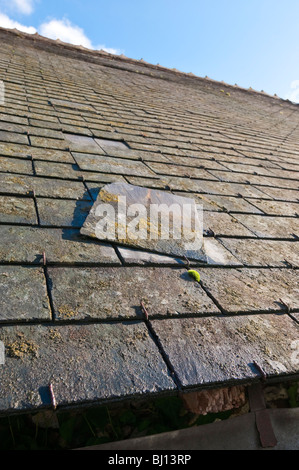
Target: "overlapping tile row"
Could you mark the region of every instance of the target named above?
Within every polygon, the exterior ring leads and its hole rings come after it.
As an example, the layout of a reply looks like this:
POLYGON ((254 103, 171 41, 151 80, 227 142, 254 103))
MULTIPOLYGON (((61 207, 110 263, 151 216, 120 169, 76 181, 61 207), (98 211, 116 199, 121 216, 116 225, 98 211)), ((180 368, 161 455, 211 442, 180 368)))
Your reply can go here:
POLYGON ((298 275, 299 199, 299 114, 296 106, 280 99, 134 61, 86 51, 0 29, 0 38, 4 45, 0 53, 0 78, 5 84, 5 105, 0 107, 0 338, 6 346, 6 363, 0 366, 0 413, 28 410, 54 405, 48 383, 53 387, 58 406, 75 405, 193 388, 259 379, 258 362, 270 378, 298 375, 299 309, 298 275), (188 276, 186 259, 82 237, 80 230, 101 188, 111 182, 122 182, 192 198, 203 207, 204 239, 208 263, 204 264, 190 260, 190 265, 201 274, 200 284, 188 276))

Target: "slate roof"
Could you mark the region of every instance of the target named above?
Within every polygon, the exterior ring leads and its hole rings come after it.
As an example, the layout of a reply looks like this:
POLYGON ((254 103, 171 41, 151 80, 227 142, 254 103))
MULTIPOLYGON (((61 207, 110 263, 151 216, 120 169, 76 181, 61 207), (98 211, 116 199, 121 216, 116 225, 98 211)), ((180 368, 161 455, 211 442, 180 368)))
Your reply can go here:
POLYGON ((5 344, 5 363, 0 366, 0 413, 29 411, 52 406, 73 406, 234 384, 249 384, 261 379, 280 380, 298 378, 299 316, 298 276, 299 198, 299 107, 293 103, 252 90, 247 90, 123 57, 97 52, 32 35, 0 29, 0 79, 5 83, 5 105, 0 108, 0 340, 5 344), (185 259, 93 240, 79 233, 101 187, 113 181, 158 189, 193 198, 204 205, 205 246, 209 255, 209 263, 191 263, 201 274, 200 285, 188 277, 185 259), (148 305, 148 319, 142 310, 141 301, 148 305))

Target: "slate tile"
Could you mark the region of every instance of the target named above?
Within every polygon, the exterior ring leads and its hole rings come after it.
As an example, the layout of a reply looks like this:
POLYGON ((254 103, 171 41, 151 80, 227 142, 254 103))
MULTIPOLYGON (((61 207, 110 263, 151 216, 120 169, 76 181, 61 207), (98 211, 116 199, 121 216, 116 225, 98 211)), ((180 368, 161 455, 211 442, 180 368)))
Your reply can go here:
POLYGON ((155 175, 143 162, 132 160, 128 160, 121 158, 114 158, 100 155, 96 156, 85 154, 73 153, 75 159, 77 163, 81 170, 97 171, 105 173, 119 174, 126 175, 133 175, 147 177, 155 177, 155 175))
POLYGON ((299 202, 272 201, 268 201, 255 199, 252 203, 267 214, 269 215, 290 216, 294 216, 299 215, 299 202))
POLYGON ((220 240, 224 246, 238 259, 246 266, 262 266, 281 267, 290 264, 295 266, 299 266, 299 256, 298 247, 295 241, 285 241, 261 239, 244 239, 224 238, 220 240))
POLYGON ((68 163, 75 164, 75 161, 70 152, 63 151, 59 150, 42 148, 32 147, 30 153, 32 156, 34 160, 43 160, 47 161, 54 162, 68 163))
POLYGON ((217 180, 217 178, 205 170, 200 168, 196 168, 184 166, 158 163, 154 162, 148 162, 148 166, 158 174, 163 175, 171 175, 185 177, 189 177, 201 179, 212 180, 217 180))
POLYGON ((54 263, 83 264, 81 263, 119 265, 121 264, 112 246, 108 244, 98 242, 82 237, 77 229, 61 229, 39 228, 19 226, 0 225, 0 262, 38 264, 42 263, 42 257, 44 250, 46 254, 47 262, 54 263))
POLYGON ((34 200, 30 198, 15 197, 7 196, 0 196, 0 222, 3 223, 37 224, 37 218, 34 200))
POLYGON ((49 226, 51 225, 59 227, 76 227, 81 228, 92 206, 92 202, 84 200, 69 200, 45 198, 37 198, 37 204, 40 221, 41 226, 49 226))
POLYGON ((223 209, 228 212, 254 213, 258 214, 262 214, 262 211, 255 207, 255 199, 248 201, 241 197, 210 195, 204 196, 210 204, 215 204, 215 206, 223 209), (252 204, 249 202, 252 201, 252 204))
POLYGON ((254 215, 248 215, 236 214, 235 217, 240 222, 259 237, 264 238, 293 238, 295 235, 299 237, 299 218, 287 217, 277 217, 254 215))
POLYGON ((281 312, 285 312, 285 307, 282 300, 293 310, 299 309, 299 286, 298 288, 299 275, 296 270, 288 269, 251 269, 245 268, 232 270, 223 268, 208 269, 203 267, 201 270, 201 282, 226 313, 248 313, 281 312))
POLYGON ((197 283, 190 277, 185 269, 178 269, 151 267, 144 268, 134 267, 106 268, 49 268, 49 275, 51 279, 55 318, 59 320, 117 319, 139 319, 143 317, 141 306, 141 300, 145 305, 150 317, 211 314, 220 313, 216 306, 197 283), (173 296, 168 296, 171 290, 173 296))
POLYGON ((69 146, 70 150, 75 152, 90 153, 94 153, 100 155, 105 155, 105 153, 103 149, 96 143, 96 140, 91 137, 87 136, 78 135, 72 134, 64 134, 66 142, 66 145, 69 146))
POLYGON ((242 266, 243 263, 228 249, 217 239, 208 237, 204 237, 204 251, 206 255, 206 262, 208 265, 231 266, 242 266))
POLYGON ((122 150, 125 151, 129 151, 129 147, 125 144, 127 143, 118 140, 114 140, 97 138, 95 140, 98 145, 106 152, 112 151, 112 152, 116 149, 122 150))
POLYGON ((33 175, 33 173, 32 162, 29 160, 18 158, 0 157, 0 172, 18 173, 23 174, 33 175))
POLYGON ((57 178, 68 179, 82 179, 82 173, 79 168, 76 164, 61 163, 44 161, 36 160, 34 164, 35 171, 37 176, 45 176, 57 178))
POLYGON ((186 265, 186 261, 179 258, 172 257, 150 252, 140 250, 126 247, 118 246, 117 249, 121 257, 125 264, 132 265, 138 265, 142 266, 153 265, 186 265))
POLYGON ((215 160, 211 159, 203 158, 197 158, 192 155, 188 156, 172 156, 168 156, 169 161, 173 164, 188 166, 199 168, 209 169, 225 169, 225 167, 220 163, 215 160))
POLYGON ((203 234, 201 220, 193 199, 176 196, 166 192, 157 191, 122 183, 113 183, 102 188, 81 230, 82 234, 96 238, 116 242, 120 244, 165 254, 204 261, 205 255, 202 249, 203 234), (104 214, 101 213, 103 207, 108 204, 111 210, 106 213, 105 223, 110 229, 105 229, 102 222, 104 214), (120 221, 123 216, 121 212, 122 205, 121 198, 123 198, 123 212, 126 220, 120 221), (158 221, 163 218, 163 223, 158 221), (157 208, 154 214, 153 208, 157 208), (136 222, 137 214, 139 218, 136 222))
POLYGON ((280 201, 282 201, 299 202, 299 193, 297 190, 293 189, 284 189, 272 187, 263 187, 263 192, 275 200, 280 201))
POLYGON ((31 193, 34 190, 37 196, 61 198, 80 199, 90 199, 87 190, 82 182, 57 180, 53 178, 42 178, 34 176, 27 176, 14 174, 0 173, 0 193, 4 194, 8 193, 12 194, 19 194, 23 195, 31 193))
POLYGON ((31 136, 30 139, 31 145, 35 147, 39 147, 49 149, 51 149, 68 150, 68 146, 66 141, 59 139, 50 138, 35 136, 31 136))
POLYGON ((124 399, 129 397, 154 395, 158 393, 175 391, 176 387, 155 344, 149 335, 146 327, 141 321, 132 323, 109 323, 105 324, 48 326, 42 325, 10 327, 1 327, 0 338, 4 343, 7 352, 4 366, 0 366, 1 387, 0 394, 0 412, 8 410, 18 412, 30 411, 42 408, 52 408, 51 397, 48 389, 51 382, 58 407, 73 405, 83 405, 87 403, 104 403, 110 400, 124 399))
POLYGON ((244 382, 253 381, 262 377, 259 371, 254 365, 254 361, 262 368, 269 377, 282 378, 287 374, 296 374, 298 367, 298 360, 295 356, 293 348, 298 344, 299 328, 288 315, 246 315, 227 317, 195 318, 155 320, 151 322, 155 332, 158 336, 164 350, 172 364, 183 387, 198 387, 202 385, 221 385, 244 382))
POLYGON ((28 137, 24 134, 22 134, 0 130, 0 141, 2 142, 6 142, 20 144, 28 145, 28 137))
POLYGON ((28 158, 31 154, 31 152, 32 148, 28 145, 21 145, 13 143, 10 143, 0 142, 0 155, 10 157, 28 158))
MULTIPOLYGON (((235 237, 239 236, 254 237, 254 233, 247 225, 248 229, 242 221, 243 220, 232 216, 224 212, 216 212, 206 211, 203 215, 203 221, 204 233, 207 234, 210 232, 216 236, 230 236, 235 237)), ((245 218, 248 216, 246 214, 245 218)))
POLYGON ((27 321, 38 320, 51 320, 51 312, 48 299, 44 273, 42 268, 19 266, 0 266, 0 323, 5 322, 27 321))

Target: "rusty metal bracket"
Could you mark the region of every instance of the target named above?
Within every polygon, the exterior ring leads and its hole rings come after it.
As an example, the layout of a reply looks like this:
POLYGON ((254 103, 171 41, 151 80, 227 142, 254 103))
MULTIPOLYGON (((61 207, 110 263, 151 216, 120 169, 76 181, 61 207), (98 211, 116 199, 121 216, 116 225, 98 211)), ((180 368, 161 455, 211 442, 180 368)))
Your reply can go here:
POLYGON ((248 394, 250 409, 255 415, 255 419, 256 425, 259 435, 261 444, 263 448, 275 447, 277 444, 277 439, 274 432, 268 410, 266 409, 266 405, 264 397, 262 383, 257 383, 259 384, 254 384, 248 387, 248 394))

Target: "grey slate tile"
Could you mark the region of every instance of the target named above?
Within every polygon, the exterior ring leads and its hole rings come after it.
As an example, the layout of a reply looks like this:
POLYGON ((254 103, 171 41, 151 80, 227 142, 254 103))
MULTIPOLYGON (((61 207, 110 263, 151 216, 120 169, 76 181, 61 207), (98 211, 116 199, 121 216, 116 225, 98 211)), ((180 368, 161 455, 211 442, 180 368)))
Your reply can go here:
POLYGON ((235 218, 245 226, 259 237, 264 238, 288 238, 292 239, 294 235, 299 237, 299 218, 287 217, 276 217, 255 215, 243 214, 236 214, 235 218))
POLYGON ((59 198, 82 199, 91 199, 83 183, 75 181, 67 181, 51 178, 41 178, 34 176, 29 176, 16 174, 0 173, 0 193, 4 194, 9 193, 13 195, 16 194, 24 195, 32 193, 34 189, 36 196, 59 198))
POLYGON ((37 217, 34 201, 32 198, 27 198, 7 196, 0 196, 0 223, 6 223, 33 224, 38 224, 37 217))
POLYGON ((13 157, 28 158, 28 157, 31 153, 31 149, 32 149, 28 144, 26 145, 20 145, 15 143, 5 142, 0 142, 0 155, 6 156, 9 157, 13 157))
POLYGON ((24 134, 17 133, 13 132, 9 132, 4 130, 0 130, 0 141, 5 142, 20 144, 28 145, 28 137, 24 134))
POLYGON ((100 155, 94 156, 90 154, 76 153, 74 151, 73 155, 78 165, 81 170, 96 171, 107 173, 126 175, 133 175, 145 177, 155 177, 155 173, 150 170, 143 162, 121 158, 114 158, 100 155))
POLYGON ((142 268, 136 267, 106 268, 49 268, 48 272, 51 279, 55 318, 59 320, 122 319, 139 319, 143 317, 141 306, 141 300, 145 305, 150 317, 213 314, 221 313, 217 307, 206 294, 199 284, 190 277, 185 269, 177 269, 153 267, 142 268), (172 295, 168 296, 171 290, 172 295))
POLYGON ((5 365, 0 366, 1 389, 0 394, 0 412, 18 412, 31 411, 41 408, 52 408, 49 384, 51 382, 58 407, 111 401, 137 396, 141 396, 174 391, 176 387, 155 344, 148 334, 146 326, 141 322, 111 324, 45 326, 41 325, 10 327, 1 327, 0 338, 4 343, 6 350, 5 365))
POLYGON ((285 307, 282 301, 292 310, 299 309, 299 275, 296 270, 288 269, 247 269, 245 268, 232 270, 223 268, 208 269, 203 267, 200 271, 201 275, 201 282, 226 313, 248 313, 281 312, 285 312, 285 307))
POLYGON ((120 265, 120 262, 112 246, 108 244, 84 238, 80 234, 78 229, 55 229, 20 226, 0 225, 0 263, 19 263, 38 264, 42 263, 42 255, 45 250, 47 261, 50 263, 61 263, 78 264, 82 263, 120 265))
POLYGON ((233 237, 240 236, 254 237, 255 236, 252 230, 247 226, 247 228, 242 224, 242 220, 228 214, 224 212, 217 212, 205 211, 203 215, 203 221, 204 233, 211 231, 216 236, 229 236, 233 237))
POLYGON ((152 325, 161 342, 163 348, 172 364, 179 379, 184 387, 197 387, 201 386, 238 383, 251 381, 262 378, 260 372, 254 365, 254 360, 262 368, 269 377, 283 378, 286 374, 295 374, 298 369, 298 360, 295 356, 293 348, 298 344, 299 334, 299 326, 287 315, 270 315, 243 315, 235 317, 209 318, 152 320, 152 325))
POLYGON ((125 245, 165 254, 170 255, 205 261, 206 257, 202 247, 203 236, 202 225, 194 199, 173 195, 168 192, 157 191, 122 183, 113 183, 102 188, 81 230, 82 234, 104 240, 112 241, 125 245), (105 219, 103 213, 97 214, 109 203, 109 210, 105 219), (98 229, 103 226, 102 219, 111 230, 104 229, 98 229), (159 223, 159 212, 164 222, 159 223), (124 205, 123 210, 124 214, 120 213, 122 203, 124 205), (156 218, 152 207, 156 207, 156 218), (174 233, 171 237, 172 225, 174 233), (173 215, 170 223, 170 213, 173 215), (125 221, 121 220, 125 215, 125 221), (139 218, 136 222, 137 214, 139 218))
POLYGON ((254 199, 252 203, 267 214, 269 215, 292 216, 299 215, 299 202, 293 202, 277 201, 273 200, 269 201, 254 199))
POLYGON ((299 266, 299 255, 298 246, 295 241, 290 241, 259 239, 244 239, 224 238, 220 240, 224 246, 238 259, 246 266, 282 267, 288 264, 299 266))
POLYGON ((29 160, 17 158, 1 157, 0 160, 0 172, 4 172, 15 173, 33 175, 33 173, 32 162, 29 160))
POLYGON ((81 228, 92 206, 92 201, 81 200, 77 201, 73 200, 51 199, 47 198, 37 198, 37 204, 40 221, 41 226, 47 226, 51 225, 61 227, 74 227, 81 228))
POLYGON ((96 140, 91 137, 87 136, 78 135, 72 134, 64 134, 65 139, 66 141, 66 145, 69 146, 70 150, 75 152, 90 153, 94 153, 99 155, 103 155, 106 153, 102 149, 96 142, 96 140))
POLYGON ((38 320, 42 321, 47 320, 51 320, 51 312, 47 293, 45 276, 42 268, 19 266, 0 266, 0 323, 5 322, 27 321, 38 320))

